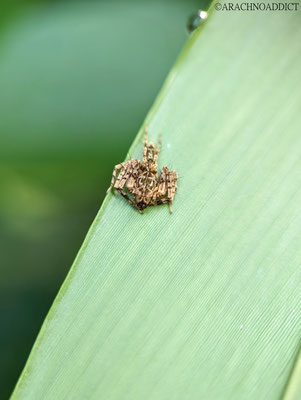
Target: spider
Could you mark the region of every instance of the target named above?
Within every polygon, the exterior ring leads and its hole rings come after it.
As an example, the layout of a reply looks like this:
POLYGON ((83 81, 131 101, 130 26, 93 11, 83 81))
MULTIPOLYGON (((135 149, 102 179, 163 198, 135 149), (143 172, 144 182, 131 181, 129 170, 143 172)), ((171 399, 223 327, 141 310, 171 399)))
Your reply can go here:
POLYGON ((170 212, 172 212, 172 205, 177 189, 177 182, 178 176, 176 171, 169 170, 167 167, 163 167, 158 177, 157 162, 161 144, 161 139, 160 137, 157 147, 151 142, 148 143, 147 136, 147 126, 145 128, 143 155, 142 163, 139 159, 132 159, 116 165, 113 171, 111 183, 107 193, 113 188, 117 190, 131 205, 141 213, 149 206, 154 206, 168 203, 170 212))

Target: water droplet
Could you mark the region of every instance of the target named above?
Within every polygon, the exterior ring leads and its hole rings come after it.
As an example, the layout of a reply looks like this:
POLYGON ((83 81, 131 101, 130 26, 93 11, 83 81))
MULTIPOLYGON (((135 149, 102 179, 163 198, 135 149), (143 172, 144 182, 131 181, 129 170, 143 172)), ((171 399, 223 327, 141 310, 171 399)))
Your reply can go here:
POLYGON ((240 329, 244 328, 243 327, 243 324, 241 324, 239 328, 240 329))
POLYGON ((167 146, 168 149, 172 146, 168 143, 167 146))
POLYGON ((188 32, 192 32, 193 31, 208 18, 208 14, 207 12, 202 10, 198 10, 197 12, 190 16, 187 22, 187 28, 188 32))

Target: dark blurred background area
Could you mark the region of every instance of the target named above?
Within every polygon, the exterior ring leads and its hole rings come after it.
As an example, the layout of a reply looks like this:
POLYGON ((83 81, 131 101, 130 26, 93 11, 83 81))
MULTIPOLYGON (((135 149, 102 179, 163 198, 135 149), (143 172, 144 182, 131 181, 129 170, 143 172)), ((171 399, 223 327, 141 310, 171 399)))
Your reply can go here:
POLYGON ((185 26, 188 16, 200 7, 200 2, 195 0, 45 1, 14 0, 1 5, 0 20, 0 309, 0 399, 8 398, 25 363, 40 327, 63 281, 100 206, 110 181, 113 166, 124 159, 126 153, 187 37, 185 26))

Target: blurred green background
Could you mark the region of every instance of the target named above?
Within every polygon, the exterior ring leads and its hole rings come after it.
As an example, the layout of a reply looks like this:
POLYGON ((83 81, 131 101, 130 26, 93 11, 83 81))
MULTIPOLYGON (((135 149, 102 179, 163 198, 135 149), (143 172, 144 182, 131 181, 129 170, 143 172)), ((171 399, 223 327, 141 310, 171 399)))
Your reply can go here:
POLYGON ((187 17, 205 4, 195 0, 115 1, 15 1, 1 5, 0 28, 0 250, 1 257, 0 272, 1 339, 0 399, 8 398, 21 371, 43 320, 68 270, 103 199, 114 165, 122 160, 175 59, 187 38, 186 27, 187 17))

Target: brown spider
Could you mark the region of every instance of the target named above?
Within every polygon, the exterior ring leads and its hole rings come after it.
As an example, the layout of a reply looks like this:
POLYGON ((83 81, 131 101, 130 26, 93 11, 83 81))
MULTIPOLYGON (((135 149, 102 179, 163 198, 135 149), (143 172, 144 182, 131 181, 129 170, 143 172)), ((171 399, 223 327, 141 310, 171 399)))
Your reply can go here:
POLYGON ((149 206, 153 206, 168 203, 170 212, 172 212, 172 202, 175 196, 177 188, 177 182, 178 176, 176 171, 170 171, 167 167, 163 167, 159 178, 157 170, 157 162, 161 144, 160 138, 157 148, 153 142, 147 142, 147 129, 145 126, 145 131, 143 155, 143 160, 134 159, 118 164, 114 167, 111 184, 107 192, 114 188, 134 207, 141 213, 149 206), (119 172, 117 177, 118 170, 119 172))

